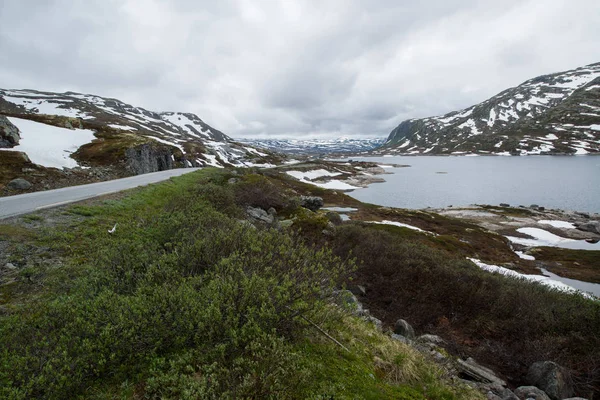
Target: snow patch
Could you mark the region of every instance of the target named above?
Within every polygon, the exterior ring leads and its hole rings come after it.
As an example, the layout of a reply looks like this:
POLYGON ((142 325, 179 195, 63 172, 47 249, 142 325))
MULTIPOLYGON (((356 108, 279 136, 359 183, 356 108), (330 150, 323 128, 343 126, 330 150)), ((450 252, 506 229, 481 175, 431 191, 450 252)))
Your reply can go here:
POLYGON ((78 166, 78 163, 69 156, 81 146, 90 142, 95 139, 94 132, 91 130, 62 128, 15 117, 8 117, 11 123, 18 127, 21 133, 21 137, 20 144, 10 149, 0 149, 25 152, 33 163, 46 167, 61 168, 73 168, 78 166))

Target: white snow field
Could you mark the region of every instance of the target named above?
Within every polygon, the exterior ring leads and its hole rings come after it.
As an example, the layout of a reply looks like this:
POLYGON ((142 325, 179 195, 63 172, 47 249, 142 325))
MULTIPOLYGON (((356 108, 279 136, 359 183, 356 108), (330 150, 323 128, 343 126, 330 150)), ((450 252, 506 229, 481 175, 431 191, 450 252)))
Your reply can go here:
POLYGON ((78 163, 69 156, 81 146, 90 142, 95 138, 93 130, 77 129, 70 129, 57 127, 24 119, 12 117, 8 117, 11 123, 19 128, 21 137, 20 144, 10 149, 0 149, 25 152, 33 163, 46 167, 61 168, 73 168, 78 166, 78 163))

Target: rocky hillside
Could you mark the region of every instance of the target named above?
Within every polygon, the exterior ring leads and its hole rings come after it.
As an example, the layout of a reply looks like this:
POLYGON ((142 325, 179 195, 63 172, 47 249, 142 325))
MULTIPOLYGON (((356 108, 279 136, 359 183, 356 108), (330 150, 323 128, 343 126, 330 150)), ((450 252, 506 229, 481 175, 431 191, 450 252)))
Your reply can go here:
POLYGON ((564 72, 540 76, 515 87, 508 89, 483 102, 468 108, 441 116, 404 121, 391 132, 385 144, 373 153, 378 154, 452 154, 475 153, 507 155, 544 154, 584 154, 600 152, 600 62, 564 72))
MULTIPOLYGON (((0 151, 0 171, 3 177, 0 181, 0 187, 9 180, 18 177, 53 176, 53 182, 68 169, 70 175, 83 175, 74 182, 67 182, 58 186, 85 182, 89 174, 100 174, 99 179, 128 175, 144 173, 180 167, 225 166, 264 166, 277 161, 277 156, 234 141, 222 132, 210 126, 194 114, 174 112, 154 112, 130 105, 115 99, 71 92, 61 93, 42 92, 31 90, 0 90, 0 151), (92 169, 83 174, 84 169, 92 169)), ((56 187, 52 182, 49 187, 56 187)))
POLYGON ((342 138, 330 139, 298 140, 292 139, 246 139, 240 141, 259 147, 274 151, 292 154, 321 154, 344 153, 356 153, 371 150, 383 144, 386 139, 380 138, 368 138, 370 139, 341 137, 342 138))

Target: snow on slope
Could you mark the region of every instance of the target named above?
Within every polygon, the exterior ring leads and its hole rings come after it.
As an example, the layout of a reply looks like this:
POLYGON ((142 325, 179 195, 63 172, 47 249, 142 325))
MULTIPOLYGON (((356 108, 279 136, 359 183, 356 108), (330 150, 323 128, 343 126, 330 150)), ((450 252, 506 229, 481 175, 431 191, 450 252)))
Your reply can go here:
POLYGON ((25 152, 33 163, 46 167, 61 168, 73 168, 78 166, 77 162, 69 156, 81 146, 95 139, 93 131, 82 129, 73 129, 61 128, 20 118, 8 117, 11 123, 19 128, 21 139, 19 145, 13 148, 0 150, 8 150, 25 152))

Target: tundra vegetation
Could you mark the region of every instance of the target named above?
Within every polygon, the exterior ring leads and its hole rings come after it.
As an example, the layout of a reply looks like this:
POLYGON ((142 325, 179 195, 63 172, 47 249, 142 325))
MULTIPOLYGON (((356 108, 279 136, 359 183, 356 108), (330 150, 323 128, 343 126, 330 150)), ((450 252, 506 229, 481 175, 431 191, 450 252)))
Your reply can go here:
MULTIPOLYGON (((553 360, 570 369, 581 395, 598 394, 600 377, 600 304, 582 297, 484 272, 464 259, 467 250, 444 235, 428 236, 395 226, 336 221, 334 228, 323 211, 313 212, 300 207, 300 195, 322 195, 329 204, 360 206, 362 214, 388 217, 396 211, 359 203, 350 197, 299 182, 275 171, 206 169, 159 184, 129 191, 121 195, 55 210, 48 215, 22 217, 0 226, 0 243, 17 267, 14 278, 0 282, 0 398, 154 398, 477 399, 483 396, 449 376, 448 372, 412 348, 391 338, 334 301, 337 288, 360 284, 368 288, 361 300, 388 327, 401 317, 411 322, 419 333, 435 333, 447 339, 452 356, 473 356, 518 385, 532 361, 553 360), (274 208, 280 223, 251 225, 246 218, 246 207, 274 208), (30 253, 38 253, 52 261, 20 267, 30 253), (107 233, 117 223, 115 233, 107 233)), ((459 228, 453 220, 444 217, 434 223, 450 231, 459 228)), ((491 247, 496 238, 472 242, 491 247)), ((485 234, 467 225, 468 235, 485 234)))

